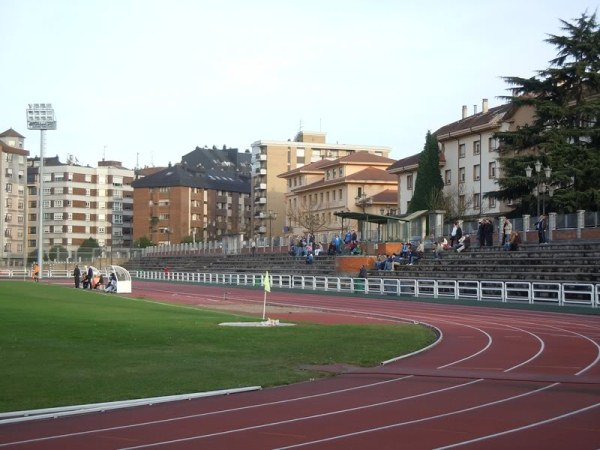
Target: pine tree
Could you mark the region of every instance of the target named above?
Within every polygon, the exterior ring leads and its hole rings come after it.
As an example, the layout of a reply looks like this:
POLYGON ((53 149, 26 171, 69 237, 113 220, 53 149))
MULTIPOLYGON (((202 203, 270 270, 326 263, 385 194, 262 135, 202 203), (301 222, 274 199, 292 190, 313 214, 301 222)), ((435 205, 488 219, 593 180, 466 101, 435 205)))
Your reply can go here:
POLYGON ((430 131, 427 131, 424 147, 419 157, 419 164, 417 172, 417 176, 414 188, 414 193, 407 212, 409 213, 421 210, 428 210, 433 208, 432 199, 436 198, 444 186, 439 165, 439 149, 437 139, 430 131))
POLYGON ((565 36, 550 35, 545 41, 557 47, 557 54, 546 70, 538 71, 538 75, 530 78, 504 77, 505 81, 512 86, 513 95, 508 98, 515 107, 532 106, 535 112, 533 123, 510 132, 501 132, 496 135, 500 140, 500 161, 502 168, 502 176, 498 182, 500 189, 490 195, 503 200, 521 200, 521 205, 516 209, 521 213, 534 213, 536 200, 532 194, 536 185, 535 177, 527 178, 525 172, 527 166, 533 167, 536 160, 553 170, 547 185, 552 188, 554 195, 548 198, 550 209, 557 212, 572 212, 578 209, 598 210, 600 202, 600 30, 595 15, 585 13, 571 23, 561 19, 565 36))

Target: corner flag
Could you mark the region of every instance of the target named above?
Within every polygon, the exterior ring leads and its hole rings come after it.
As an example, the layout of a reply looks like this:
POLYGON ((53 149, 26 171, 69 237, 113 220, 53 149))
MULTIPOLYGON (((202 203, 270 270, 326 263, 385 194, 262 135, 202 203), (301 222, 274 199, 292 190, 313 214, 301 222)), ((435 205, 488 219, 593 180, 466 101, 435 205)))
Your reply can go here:
POLYGON ((266 271, 263 282, 264 290, 265 292, 269 292, 271 291, 270 284, 270 280, 269 276, 268 271, 266 271))

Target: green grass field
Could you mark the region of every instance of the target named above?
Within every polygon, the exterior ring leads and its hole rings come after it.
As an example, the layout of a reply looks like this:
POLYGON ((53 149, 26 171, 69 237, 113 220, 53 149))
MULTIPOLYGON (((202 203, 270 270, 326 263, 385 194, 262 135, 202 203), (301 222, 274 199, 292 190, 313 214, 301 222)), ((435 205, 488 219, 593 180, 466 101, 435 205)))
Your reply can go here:
POLYGON ((2 382, 0 393, 0 412, 188 393, 256 385, 269 386, 296 382, 324 375, 301 369, 306 365, 341 363, 373 367, 383 360, 419 349, 433 342, 435 337, 431 330, 417 325, 321 325, 300 323, 293 327, 220 327, 218 323, 258 319, 172 305, 167 305, 74 289, 70 287, 3 280, 0 284, 0 378, 2 382))

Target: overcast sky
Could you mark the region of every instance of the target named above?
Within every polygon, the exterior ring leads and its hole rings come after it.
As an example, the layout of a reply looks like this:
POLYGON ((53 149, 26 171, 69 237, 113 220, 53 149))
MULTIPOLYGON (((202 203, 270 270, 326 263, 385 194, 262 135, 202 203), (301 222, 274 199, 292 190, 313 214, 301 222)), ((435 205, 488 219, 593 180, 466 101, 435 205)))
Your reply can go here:
POLYGON ((197 146, 236 147, 243 151, 257 140, 292 140, 299 129, 326 132, 328 143, 390 146, 395 160, 421 152, 426 132, 460 119, 462 105, 481 110, 481 100, 488 97, 491 108, 502 103, 498 97, 508 93, 500 76, 532 76, 555 56, 555 48, 544 42, 548 34, 563 34, 559 19, 572 20, 586 11, 593 13, 598 5, 588 0, 506 0, 499 2, 476 0, 433 0, 418 2, 394 0, 168 0, 0 0, 0 132, 11 127, 26 137, 26 149, 38 157, 40 132, 27 130, 25 111, 30 102, 51 102, 55 109, 59 129, 47 132, 46 156, 59 155, 63 163, 71 153, 83 164, 95 165, 102 159, 122 161, 127 168, 173 164, 197 146))

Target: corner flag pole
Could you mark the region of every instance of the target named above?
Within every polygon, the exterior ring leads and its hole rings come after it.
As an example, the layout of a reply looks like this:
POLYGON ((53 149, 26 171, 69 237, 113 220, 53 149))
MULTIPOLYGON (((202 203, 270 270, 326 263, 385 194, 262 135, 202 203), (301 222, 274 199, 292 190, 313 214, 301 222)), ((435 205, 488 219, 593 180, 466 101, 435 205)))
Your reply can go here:
POLYGON ((266 304, 267 292, 270 292, 270 280, 269 275, 267 270, 266 272, 263 281, 264 291, 263 312, 262 319, 265 320, 266 316, 266 304))

